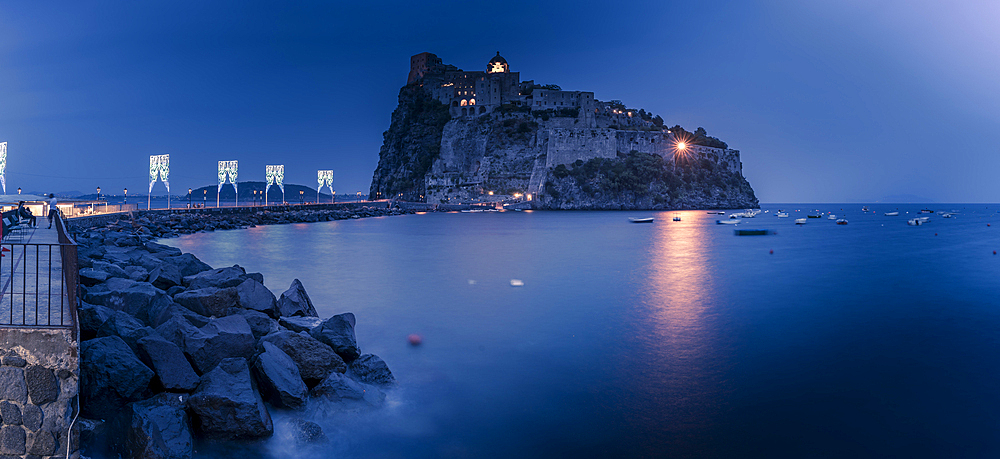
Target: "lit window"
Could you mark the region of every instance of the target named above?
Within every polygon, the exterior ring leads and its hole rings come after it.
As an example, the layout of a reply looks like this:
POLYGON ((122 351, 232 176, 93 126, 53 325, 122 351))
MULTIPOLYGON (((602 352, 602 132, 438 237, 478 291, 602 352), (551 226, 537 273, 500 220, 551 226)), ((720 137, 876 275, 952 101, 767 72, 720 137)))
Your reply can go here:
POLYGON ((461 99, 460 105, 463 106, 463 107, 468 105, 468 101, 464 99, 462 101, 461 99))
POLYGON ((470 99, 469 102, 470 107, 471 105, 475 105, 476 102, 475 99, 470 99))

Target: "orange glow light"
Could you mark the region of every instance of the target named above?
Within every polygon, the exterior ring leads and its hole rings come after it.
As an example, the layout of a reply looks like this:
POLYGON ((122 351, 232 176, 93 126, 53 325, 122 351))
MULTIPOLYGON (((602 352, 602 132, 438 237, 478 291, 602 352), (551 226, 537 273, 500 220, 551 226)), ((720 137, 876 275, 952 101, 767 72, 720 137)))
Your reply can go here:
POLYGON ((686 142, 682 142, 684 141, 677 143, 677 148, 680 150, 686 150, 687 147, 686 142))

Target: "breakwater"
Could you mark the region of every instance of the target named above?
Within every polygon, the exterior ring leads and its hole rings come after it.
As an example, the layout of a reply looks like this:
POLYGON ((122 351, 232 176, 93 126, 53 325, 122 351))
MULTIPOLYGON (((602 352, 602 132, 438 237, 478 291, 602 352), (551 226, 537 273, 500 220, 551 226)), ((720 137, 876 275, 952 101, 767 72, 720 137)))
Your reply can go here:
POLYGON ((324 412, 376 409, 395 380, 387 364, 375 355, 363 353, 355 338, 356 319, 350 311, 320 319, 312 300, 298 279, 278 295, 265 287, 263 274, 248 272, 238 265, 215 269, 189 253, 157 243, 153 239, 203 231, 245 228, 257 225, 325 221, 411 213, 386 207, 308 208, 293 206, 287 209, 201 209, 148 212, 76 219, 71 224, 77 238, 81 286, 80 331, 80 439, 85 456, 120 455, 124 457, 191 457, 197 443, 260 441, 274 433, 273 411, 290 413, 296 443, 320 444, 327 439, 319 425, 309 420, 312 405, 322 404, 324 412))

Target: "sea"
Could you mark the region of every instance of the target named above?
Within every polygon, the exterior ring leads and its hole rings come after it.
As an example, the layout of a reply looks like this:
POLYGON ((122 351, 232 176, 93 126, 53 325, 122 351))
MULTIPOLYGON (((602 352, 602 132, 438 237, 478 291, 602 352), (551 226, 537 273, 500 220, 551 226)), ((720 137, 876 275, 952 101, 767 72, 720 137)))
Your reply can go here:
POLYGON ((734 229, 767 229, 770 235, 740 236, 705 211, 545 211, 489 213, 432 213, 193 234, 163 241, 218 267, 238 264, 250 272, 262 272, 267 286, 278 295, 299 278, 322 317, 353 311, 361 352, 377 354, 386 361, 399 383, 387 392, 385 407, 369 411, 344 412, 314 403, 304 412, 273 412, 276 433, 270 440, 242 447, 199 445, 196 457, 407 458, 692 457, 1000 457, 1000 255, 1000 204, 871 205, 867 213, 860 204, 772 204, 734 229), (312 448, 294 445, 290 420, 311 419, 322 427, 330 442, 312 448), (825 216, 797 226, 794 220, 817 212, 825 216), (629 217, 655 217, 653 224, 630 224, 629 217), (908 226, 908 218, 930 216, 925 225, 908 226), (423 338, 419 347, 407 342, 412 333, 423 338), (841 226, 826 217, 831 213, 849 222, 841 226))

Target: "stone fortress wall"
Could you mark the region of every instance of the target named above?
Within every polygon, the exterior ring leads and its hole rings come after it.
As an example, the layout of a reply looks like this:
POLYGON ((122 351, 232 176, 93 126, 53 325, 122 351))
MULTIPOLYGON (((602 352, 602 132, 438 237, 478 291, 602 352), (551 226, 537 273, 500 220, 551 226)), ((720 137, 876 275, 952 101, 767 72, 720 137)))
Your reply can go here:
POLYGON ((68 434, 77 405, 74 401, 79 392, 79 380, 78 343, 71 329, 26 329, 2 327, 0 331, 0 411, 0 457, 65 457, 69 443, 71 456, 78 448, 78 439, 68 434))

